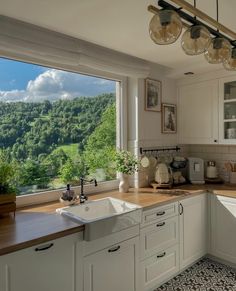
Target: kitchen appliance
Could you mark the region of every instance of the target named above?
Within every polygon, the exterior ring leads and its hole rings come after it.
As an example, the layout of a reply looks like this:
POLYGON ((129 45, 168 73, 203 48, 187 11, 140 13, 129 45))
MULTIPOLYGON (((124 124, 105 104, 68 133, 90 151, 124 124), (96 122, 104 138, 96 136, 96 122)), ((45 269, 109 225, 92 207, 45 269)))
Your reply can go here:
POLYGON ((203 184, 205 183, 204 176, 204 162, 203 160, 199 158, 189 157, 188 160, 188 167, 187 172, 190 183, 195 184, 203 184))
POLYGON ((217 175, 217 170, 215 161, 209 161, 207 162, 206 177, 212 179, 217 178, 218 174, 217 175))
POLYGON ((155 180, 158 184, 159 185, 168 185, 172 184, 171 178, 172 176, 171 170, 169 166, 168 166, 164 163, 159 163, 156 168, 155 176, 155 180))

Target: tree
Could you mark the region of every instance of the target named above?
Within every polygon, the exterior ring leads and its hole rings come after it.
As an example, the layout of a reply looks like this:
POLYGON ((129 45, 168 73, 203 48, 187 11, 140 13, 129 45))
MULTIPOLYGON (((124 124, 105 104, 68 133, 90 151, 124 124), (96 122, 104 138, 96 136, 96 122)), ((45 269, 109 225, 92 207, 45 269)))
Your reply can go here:
POLYGON ((109 106, 103 114, 101 120, 101 122, 91 135, 89 137, 85 146, 84 157, 86 163, 88 167, 90 174, 95 174, 97 169, 103 169, 106 175, 106 179, 111 179, 115 178, 116 173, 112 164, 112 158, 116 150, 116 112, 115 103, 114 105, 109 106))

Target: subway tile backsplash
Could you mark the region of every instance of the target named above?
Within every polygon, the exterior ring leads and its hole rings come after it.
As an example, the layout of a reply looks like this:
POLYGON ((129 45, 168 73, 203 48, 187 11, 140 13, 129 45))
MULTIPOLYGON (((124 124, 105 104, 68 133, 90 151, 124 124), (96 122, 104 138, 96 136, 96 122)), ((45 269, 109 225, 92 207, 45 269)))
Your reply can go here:
POLYGON ((218 170, 219 176, 222 178, 227 182, 229 181, 229 174, 226 170, 224 166, 225 162, 229 161, 236 162, 236 145, 234 146, 218 145, 189 145, 188 147, 188 151, 187 155, 189 156, 202 158, 205 162, 205 167, 207 163, 207 161, 212 160, 216 161, 216 165, 218 170))

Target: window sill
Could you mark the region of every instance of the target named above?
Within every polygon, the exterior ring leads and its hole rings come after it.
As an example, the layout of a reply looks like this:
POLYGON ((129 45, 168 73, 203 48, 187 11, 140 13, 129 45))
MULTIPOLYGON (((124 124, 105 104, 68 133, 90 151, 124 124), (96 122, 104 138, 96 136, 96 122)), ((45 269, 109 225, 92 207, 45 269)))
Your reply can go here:
MULTIPOLYGON (((16 197, 16 204, 17 208, 25 206, 38 204, 50 202, 58 200, 61 195, 61 194, 64 189, 59 189, 55 190, 42 192, 35 194, 28 194, 16 197)), ((119 182, 118 180, 112 180, 114 181, 102 182, 98 183, 98 186, 96 187, 92 184, 84 185, 84 192, 88 195, 96 193, 103 192, 111 190, 114 190, 118 188, 119 182)), ((77 186, 72 188, 78 196, 80 192, 80 186, 77 186)))

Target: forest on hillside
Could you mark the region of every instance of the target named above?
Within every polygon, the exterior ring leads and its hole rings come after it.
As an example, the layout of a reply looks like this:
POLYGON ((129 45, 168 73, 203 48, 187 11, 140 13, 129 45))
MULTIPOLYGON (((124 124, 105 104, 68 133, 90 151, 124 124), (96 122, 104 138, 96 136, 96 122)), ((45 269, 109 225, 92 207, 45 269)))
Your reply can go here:
POLYGON ((72 100, 45 101, 40 103, 14 102, 10 103, 0 102, 0 138, 1 158, 14 165, 16 174, 15 180, 19 193, 27 193, 44 189, 52 189, 60 187, 66 183, 77 184, 80 176, 92 175, 94 176, 98 175, 101 180, 109 180, 115 178, 115 172, 111 165, 111 157, 115 151, 116 139, 116 123, 115 94, 104 94, 94 97, 79 97, 72 100))

